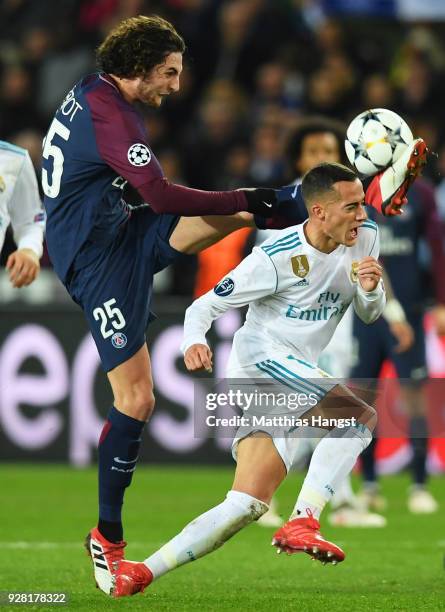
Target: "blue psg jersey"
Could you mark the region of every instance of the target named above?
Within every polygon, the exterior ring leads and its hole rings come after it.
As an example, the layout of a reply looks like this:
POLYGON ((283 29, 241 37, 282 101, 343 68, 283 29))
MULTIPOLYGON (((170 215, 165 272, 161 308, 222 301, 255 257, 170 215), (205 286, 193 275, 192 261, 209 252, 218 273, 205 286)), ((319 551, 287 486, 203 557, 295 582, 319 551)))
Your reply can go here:
MULTIPOLYGON (((123 199, 123 190, 128 181, 136 190, 154 178, 162 177, 162 170, 150 149, 147 140, 147 134, 141 117, 131 104, 126 102, 109 76, 99 73, 84 77, 68 94, 56 113, 44 140, 42 182, 45 195, 44 202, 47 214, 47 243, 50 256, 58 276, 64 281, 72 263, 84 245, 93 244, 100 248, 113 241, 122 225, 128 220, 132 209, 123 199)), ((146 206, 141 199, 140 206, 146 206)))
POLYGON ((419 259, 419 249, 421 239, 425 239, 429 246, 432 256, 432 271, 435 287, 436 298, 440 303, 445 301, 445 284, 443 280, 444 258, 440 225, 432 190, 428 183, 422 179, 418 179, 410 189, 408 195, 408 203, 404 209, 403 215, 392 217, 385 217, 376 214, 374 209, 367 210, 369 214, 379 226, 380 234, 380 256, 391 281, 396 298, 402 303, 407 312, 418 311, 422 309, 426 291, 419 259))

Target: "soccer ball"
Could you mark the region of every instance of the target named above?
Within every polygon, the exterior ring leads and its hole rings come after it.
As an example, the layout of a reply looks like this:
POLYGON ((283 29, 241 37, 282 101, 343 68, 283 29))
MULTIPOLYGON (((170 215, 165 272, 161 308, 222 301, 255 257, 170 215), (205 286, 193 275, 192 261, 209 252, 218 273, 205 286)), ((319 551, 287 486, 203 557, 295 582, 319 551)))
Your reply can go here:
POLYGON ((378 108, 365 111, 353 119, 347 130, 345 145, 346 153, 350 162, 362 176, 371 176, 391 165, 399 158, 413 140, 412 132, 406 122, 396 113, 387 109, 378 108))

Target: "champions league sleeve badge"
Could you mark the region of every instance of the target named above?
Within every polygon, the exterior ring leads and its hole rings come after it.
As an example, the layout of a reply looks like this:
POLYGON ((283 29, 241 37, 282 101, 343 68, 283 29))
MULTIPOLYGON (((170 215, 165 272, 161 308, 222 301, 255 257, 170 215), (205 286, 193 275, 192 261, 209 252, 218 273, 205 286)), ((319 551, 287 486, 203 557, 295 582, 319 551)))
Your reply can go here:
POLYGON ((229 295, 233 292, 235 286, 234 282, 229 276, 218 283, 214 288, 214 293, 221 297, 225 297, 229 295))
POLYGON ((151 152, 145 144, 141 143, 135 143, 128 148, 127 157, 129 162, 134 166, 139 167, 147 165, 151 159, 151 152))

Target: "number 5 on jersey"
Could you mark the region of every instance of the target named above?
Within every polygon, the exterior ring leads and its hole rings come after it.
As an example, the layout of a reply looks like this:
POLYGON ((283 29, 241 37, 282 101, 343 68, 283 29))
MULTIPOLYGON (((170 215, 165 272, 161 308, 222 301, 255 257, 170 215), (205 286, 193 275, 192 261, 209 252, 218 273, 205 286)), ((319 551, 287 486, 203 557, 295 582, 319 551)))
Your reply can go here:
POLYGON ((61 148, 53 143, 54 137, 57 135, 64 140, 67 141, 70 135, 70 130, 57 119, 53 119, 47 134, 44 140, 43 155, 44 159, 52 158, 53 162, 53 169, 51 179, 51 185, 49 182, 48 173, 44 167, 42 170, 42 185, 44 193, 47 197, 54 198, 59 195, 64 161, 64 156, 61 148))
POLYGON ((118 307, 113 307, 117 300, 113 298, 103 303, 103 307, 96 307, 93 311, 93 316, 96 321, 101 321, 100 330, 103 337, 105 339, 113 335, 115 330, 120 330, 124 328, 126 324, 125 319, 121 311, 118 307))

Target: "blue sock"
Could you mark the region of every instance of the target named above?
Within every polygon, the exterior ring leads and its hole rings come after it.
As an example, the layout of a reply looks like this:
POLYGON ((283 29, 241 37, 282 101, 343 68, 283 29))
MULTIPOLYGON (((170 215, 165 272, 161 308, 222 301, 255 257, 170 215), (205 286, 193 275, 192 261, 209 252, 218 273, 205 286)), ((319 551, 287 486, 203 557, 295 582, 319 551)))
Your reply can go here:
POLYGON ((363 477, 364 481, 368 484, 377 482, 376 470, 375 461, 375 449, 377 442, 376 438, 373 438, 371 442, 366 449, 362 452, 361 457, 363 477))
POLYGON ((415 416, 410 418, 409 423, 409 430, 410 442, 413 453, 413 457, 411 467, 413 476, 414 484, 419 485, 424 485, 427 478, 426 469, 428 442, 428 427, 426 418, 423 416, 415 416))
POLYGON ((122 533, 121 512, 125 489, 130 485, 138 457, 142 433, 145 423, 121 413, 113 406, 110 411, 100 437, 98 449, 99 491, 99 530, 103 536, 111 541, 117 541, 122 540, 122 533))

